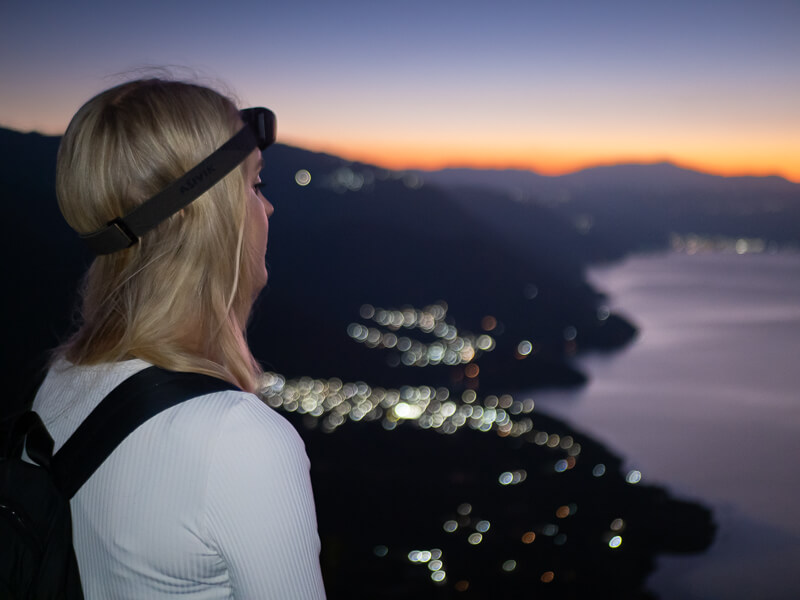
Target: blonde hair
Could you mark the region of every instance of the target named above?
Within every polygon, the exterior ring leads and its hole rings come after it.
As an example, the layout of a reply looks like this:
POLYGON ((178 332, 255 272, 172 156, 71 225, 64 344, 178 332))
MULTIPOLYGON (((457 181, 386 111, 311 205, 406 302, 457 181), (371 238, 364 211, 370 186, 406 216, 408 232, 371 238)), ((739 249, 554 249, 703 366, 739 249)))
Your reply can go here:
MULTIPOLYGON (((75 365, 89 365, 138 358, 171 370, 201 372, 222 378, 252 392, 260 370, 247 345, 245 328, 258 288, 256 266, 258 250, 246 243, 248 183, 241 165, 177 214, 142 236, 138 244, 124 250, 96 257, 86 273, 81 290, 80 321, 77 331, 57 352, 75 365)), ((96 231, 112 219, 123 216, 184 174, 228 140, 243 125, 233 102, 208 87, 156 78, 126 82, 92 98, 75 114, 58 148, 56 185, 59 207, 68 224, 80 234, 96 231)))

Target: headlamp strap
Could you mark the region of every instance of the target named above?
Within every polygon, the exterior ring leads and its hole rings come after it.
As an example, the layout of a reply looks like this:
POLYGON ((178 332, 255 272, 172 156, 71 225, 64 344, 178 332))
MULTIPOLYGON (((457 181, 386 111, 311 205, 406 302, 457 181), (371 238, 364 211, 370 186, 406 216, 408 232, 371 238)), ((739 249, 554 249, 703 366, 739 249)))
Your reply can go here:
POLYGON ((80 236, 96 255, 108 254, 129 247, 137 243, 142 235, 185 207, 216 184, 244 160, 260 144, 249 125, 245 124, 243 128, 216 151, 166 188, 123 217, 114 219, 103 229, 80 236))

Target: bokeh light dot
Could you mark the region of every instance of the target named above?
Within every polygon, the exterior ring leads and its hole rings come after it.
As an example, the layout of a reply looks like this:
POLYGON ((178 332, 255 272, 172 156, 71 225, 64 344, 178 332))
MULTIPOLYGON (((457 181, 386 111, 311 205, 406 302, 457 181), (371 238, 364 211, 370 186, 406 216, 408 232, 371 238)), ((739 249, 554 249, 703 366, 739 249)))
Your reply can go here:
POLYGON ((626 482, 630 484, 636 484, 640 482, 642 478, 641 472, 637 470, 630 470, 626 476, 626 482))
POLYGON ((535 541, 536 535, 533 531, 529 531, 525 533, 524 533, 521 539, 521 541, 525 544, 529 544, 535 541))

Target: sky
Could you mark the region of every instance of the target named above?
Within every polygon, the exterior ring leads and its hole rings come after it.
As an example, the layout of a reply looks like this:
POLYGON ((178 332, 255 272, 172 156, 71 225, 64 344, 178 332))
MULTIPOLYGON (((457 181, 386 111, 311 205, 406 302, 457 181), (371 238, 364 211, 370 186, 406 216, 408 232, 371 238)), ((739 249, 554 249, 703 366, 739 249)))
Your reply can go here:
POLYGON ((800 183, 800 0, 715 1, 429 0, 232 1, 228 2, 75 0, 71 2, 0 0, 0 126, 60 135, 79 106, 95 94, 119 82, 151 73, 153 67, 169 67, 174 75, 206 83, 236 97, 242 105, 268 106, 277 112, 280 142, 396 169, 453 167, 522 168, 553 175, 605 164, 670 161, 686 167, 723 175, 779 175, 800 183))

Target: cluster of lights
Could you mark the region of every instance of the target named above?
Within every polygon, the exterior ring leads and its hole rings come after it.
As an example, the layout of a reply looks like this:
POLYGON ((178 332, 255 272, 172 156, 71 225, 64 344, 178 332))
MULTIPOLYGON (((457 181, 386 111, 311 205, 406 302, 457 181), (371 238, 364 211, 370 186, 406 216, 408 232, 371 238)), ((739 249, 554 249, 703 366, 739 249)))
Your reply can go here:
POLYGON ((471 517, 472 507, 471 503, 462 503, 457 507, 458 519, 449 519, 444 522, 442 527, 445 532, 451 534, 456 533, 457 531, 466 529, 467 533, 466 540, 469 545, 476 546, 480 544, 491 527, 490 521, 485 519, 475 519, 471 517))
POLYGON ((691 255, 706 252, 718 252, 735 253, 740 255, 749 254, 775 253, 781 250, 777 242, 769 242, 760 238, 730 238, 722 236, 702 236, 691 234, 682 236, 674 233, 670 239, 670 246, 673 251, 684 253, 691 255))
POLYGON ((626 525, 625 521, 620 518, 615 518, 609 526, 609 530, 605 535, 605 540, 607 543, 609 548, 616 549, 622 545, 622 539, 621 532, 625 529, 626 525))
MULTIPOLYGON (((573 469, 582 448, 570 435, 563 436, 534 429, 531 415, 535 405, 532 399, 519 400, 508 394, 479 398, 475 390, 469 389, 454 397, 446 387, 404 386, 394 389, 372 387, 363 382, 348 383, 337 378, 317 379, 306 377, 289 380, 278 374, 267 372, 260 383, 259 393, 271 407, 318 418, 322 431, 331 432, 348 421, 380 421, 384 429, 391 430, 407 422, 421 428, 451 434, 464 426, 502 436, 521 437, 539 446, 563 452, 562 457, 553 462, 553 471, 560 473, 573 469)), ((494 349, 494 340, 488 335, 477 336, 460 335, 454 325, 446 323, 447 304, 439 303, 420 309, 387 310, 367 305, 361 307, 360 316, 378 326, 351 324, 347 331, 353 339, 374 348, 395 348, 414 359, 402 362, 420 366, 442 362, 449 364, 470 363, 481 349, 487 351, 494 349), (439 340, 427 345, 396 334, 402 328, 417 329, 439 340)), ((491 522, 484 518, 473 518, 471 504, 463 502, 457 509, 458 517, 445 520, 441 528, 448 534, 457 533, 470 546, 479 546, 491 532, 491 522)), ((412 550, 407 553, 408 562, 427 567, 432 582, 443 583, 447 578, 441 548, 427 550, 412 550)), ((550 522, 522 534, 520 543, 531 544, 541 535, 551 539, 555 546, 565 545, 567 537, 556 522, 550 522)), ((620 548, 625 522, 620 518, 613 519, 602 541, 611 549, 620 548)), ((526 469, 509 469, 498 474, 497 481, 500 486, 514 486, 524 483, 528 476, 526 469)), ((575 515, 578 506, 572 503, 555 508, 556 521, 575 515)), ((519 568, 517 559, 509 558, 500 565, 502 572, 509 573, 519 568)), ((533 351, 533 343, 523 340, 517 348, 518 354, 526 355, 533 351)), ((642 476, 638 470, 630 470, 625 479, 630 484, 640 483, 642 476)), ((592 468, 594 478, 606 475, 606 465, 599 463, 592 468)), ((549 583, 556 579, 553 570, 541 573, 540 582, 549 583)), ((467 591, 470 581, 462 580, 454 583, 456 591, 467 591)), ((387 546, 377 546, 372 550, 377 557, 388 555, 387 546)), ((566 340, 574 339, 578 333, 571 327, 564 330, 566 340)), ((608 318, 607 309, 600 309, 598 319, 608 318)))
MULTIPOLYGON (((569 435, 563 437, 533 428, 533 421, 530 415, 534 408, 533 399, 515 400, 510 394, 486 396, 480 403, 475 390, 466 390, 458 397, 452 397, 448 388, 425 386, 406 386, 396 389, 374 388, 363 382, 346 383, 337 378, 325 379, 300 378, 288 381, 278 373, 266 372, 260 381, 259 394, 272 408, 299 413, 320 419, 323 431, 331 432, 348 421, 380 421, 385 429, 390 430, 405 422, 413 422, 420 428, 433 429, 441 433, 452 434, 464 426, 483 432, 493 431, 502 436, 519 437, 525 435, 535 444, 565 450, 567 456, 556 463, 556 471, 564 471, 572 468, 580 451, 580 444, 575 443, 569 435)), ((521 472, 511 473, 511 481, 522 477, 521 472)))
MULTIPOLYGON (((491 522, 483 518, 473 518, 473 506, 466 502, 459 505, 456 510, 458 518, 445 520, 441 528, 448 534, 454 534, 459 531, 464 531, 466 544, 477 546, 483 542, 486 535, 491 530, 491 522)), ((427 551, 413 550, 408 555, 409 562, 428 564, 428 568, 434 573, 444 569, 441 560, 441 550, 427 551)), ((608 530, 604 536, 604 542, 610 549, 616 549, 622 546, 622 535, 627 523, 621 518, 616 518, 611 521, 608 530)), ((567 543, 567 535, 561 531, 557 523, 546 523, 539 528, 540 534, 553 540, 553 545, 562 546, 567 543)), ((504 472, 499 479, 502 486, 524 481, 526 475, 525 470, 504 472)), ((556 507, 555 517, 561 521, 577 514, 578 506, 574 502, 556 507)), ((507 559, 501 564, 501 571, 509 573, 517 569, 518 563, 516 559, 507 559)), ((519 540, 526 545, 532 544, 538 537, 535 531, 526 531, 519 540)), ((554 571, 545 571, 539 579, 544 583, 551 583, 555 577, 554 571)), ((455 583, 456 591, 467 591, 470 581, 462 580, 455 583)), ((444 577, 440 576, 434 581, 444 581, 444 577)))
MULTIPOLYGON (((358 192, 371 189, 377 180, 399 180, 408 188, 412 190, 419 190, 424 184, 422 178, 414 173, 373 169, 351 164, 345 164, 332 171, 322 182, 323 186, 340 194, 348 192, 358 192)), ((310 180, 310 174, 307 179, 304 177, 297 181, 298 185, 306 185, 310 180)))
MULTIPOLYGON (((465 390, 459 399, 453 399, 446 388, 419 387, 405 386, 399 389, 374 388, 362 382, 346 383, 336 378, 324 380, 305 377, 289 381, 276 373, 264 373, 259 393, 271 407, 319 418, 324 431, 331 432, 347 421, 381 420, 385 429, 392 429, 406 421, 445 433, 453 433, 461 426, 468 425, 473 429, 486 432, 492 431, 501 436, 524 436, 528 441, 542 447, 564 452, 564 457, 555 461, 553 468, 558 473, 568 471, 576 465, 582 447, 572 437, 533 429, 530 414, 534 408, 533 400, 516 401, 511 395, 487 396, 480 403, 474 390, 465 390)), ((491 531, 491 522, 484 518, 474 518, 472 505, 465 502, 456 507, 457 517, 445 520, 441 527, 446 534, 462 533, 465 544, 479 546, 491 531)), ((409 562, 426 566, 434 583, 445 583, 447 576, 441 550, 435 548, 430 550, 410 550, 407 555, 409 562)), ((537 538, 537 534, 550 538, 555 546, 567 544, 567 536, 556 522, 549 522, 521 535, 521 544, 532 544, 537 538)), ((615 518, 601 541, 613 550, 621 548, 624 519, 615 518)), ((524 483, 528 476, 526 469, 508 469, 497 476, 498 486, 509 487, 524 483)), ((556 507, 554 514, 556 520, 563 520, 575 514, 578 505, 571 503, 556 507)), ((630 484, 637 484, 643 479, 640 470, 630 470, 624 479, 630 484)), ((502 563, 501 570, 506 573, 518 570, 517 559, 509 558, 502 563)), ((599 463, 592 468, 593 477, 603 477, 607 471, 605 464, 599 463)), ((554 571, 544 571, 539 579, 543 583, 551 583, 555 578, 554 571)), ((456 591, 467 591, 470 581, 461 580, 454 583, 456 591)), ((377 546, 372 550, 377 557, 388 555, 387 546, 377 546)))
MULTIPOLYGON (((460 530, 466 529, 466 535, 465 539, 468 544, 474 546, 480 545, 491 528, 490 520, 484 519, 472 518, 473 508, 470 503, 462 503, 457 507, 458 519, 448 519, 443 524, 443 530, 449 534, 453 534, 460 530)), ((547 523, 540 528, 540 533, 545 536, 553 538, 554 545, 564 545, 567 540, 566 534, 560 533, 558 525, 551 523, 547 523)), ((577 510, 577 504, 560 505, 555 512, 555 516, 559 519, 564 519, 575 514, 577 510)), ((516 570, 519 565, 517 560, 512 558, 504 561, 500 567, 503 572, 509 573, 516 570)), ((535 531, 527 531, 521 537, 521 542, 527 545, 531 544, 538 538, 535 531)), ((611 532, 620 532, 624 527, 624 521, 618 518, 611 522, 611 532)), ((547 571, 541 574, 540 580, 544 583, 551 583, 554 579, 556 574, 552 571, 547 571)), ((621 542, 621 536, 607 536, 606 542, 613 548, 618 547, 621 542)), ((427 555, 420 555, 418 550, 409 554, 409 560, 416 561, 427 559, 427 555)), ((470 582, 464 580, 456 583, 456 591, 467 591, 470 582)))
POLYGON ((413 550, 407 554, 409 562, 426 566, 430 572, 431 580, 437 583, 443 583, 446 579, 446 572, 444 569, 444 563, 442 559, 442 550, 436 548, 429 550, 413 550))
POLYGON ((518 470, 502 472, 498 479, 499 483, 504 486, 512 485, 516 485, 523 482, 527 477, 527 472, 523 469, 518 470))
POLYGON ((330 174, 326 183, 328 187, 339 193, 350 192, 357 192, 361 190, 365 187, 371 186, 374 182, 375 177, 373 172, 369 170, 357 170, 348 166, 342 166, 334 171, 330 174))
MULTIPOLYGON (((443 525, 443 530, 447 533, 452 534, 460 530, 466 530, 465 542, 472 546, 477 546, 483 542, 491 527, 491 521, 481 518, 473 518, 473 506, 466 501, 457 507, 458 520, 449 518, 443 525)), ((442 550, 438 548, 427 550, 413 549, 407 553, 407 560, 413 564, 427 567, 431 580, 437 583, 445 582, 447 578, 442 550)), ((611 548, 617 548, 621 543, 621 536, 615 534, 624 530, 625 524, 622 519, 618 518, 612 521, 610 528, 612 535, 606 536, 606 541, 611 548)), ((540 528, 542 535, 554 538, 555 545, 563 545, 566 541, 566 535, 559 532, 559 526, 549 523, 540 528)), ((556 515, 560 520, 575 514, 577 510, 577 504, 561 505, 556 511, 556 515)), ((520 566, 516 559, 510 558, 503 561, 499 568, 507 574, 514 571, 520 566)), ((532 544, 537 537, 535 532, 529 531, 523 534, 520 541, 524 544, 532 544)), ((554 571, 544 571, 539 579, 544 583, 550 583, 555 579, 554 571)), ((375 555, 382 558, 388 555, 388 547, 380 545, 372 549, 375 555)), ((466 591, 469 587, 469 580, 460 580, 453 585, 457 591, 466 591)))
POLYGON ((474 360, 481 351, 492 351, 495 347, 495 340, 488 334, 477 335, 467 334, 461 335, 455 326, 446 322, 447 308, 446 303, 439 303, 421 309, 407 308, 399 310, 376 308, 371 305, 366 304, 361 307, 360 314, 363 319, 370 321, 375 325, 368 326, 352 322, 347 329, 348 335, 354 340, 371 348, 395 349, 399 352, 399 362, 407 366, 422 367, 441 364, 451 365, 466 364, 474 360), (429 344, 397 333, 401 329, 417 329, 424 333, 435 336, 437 340, 429 344))

